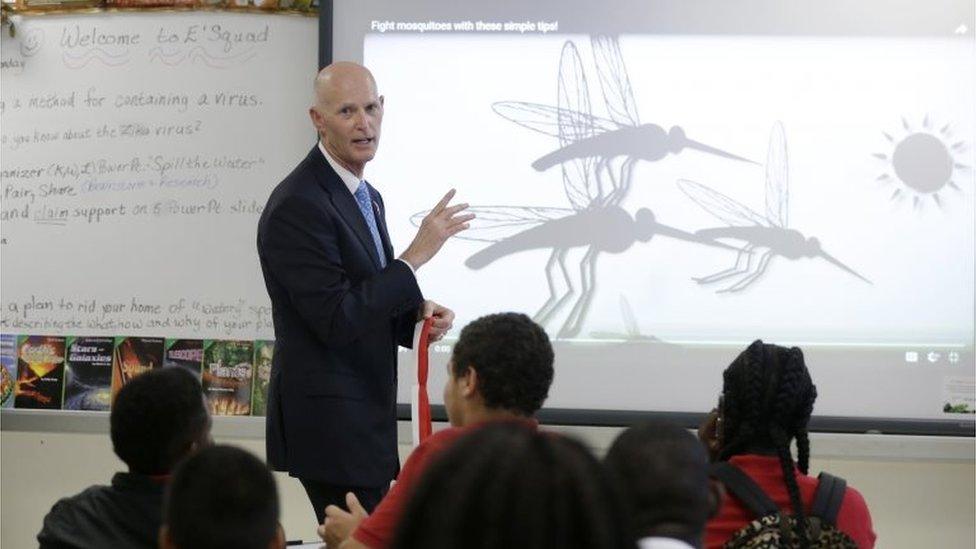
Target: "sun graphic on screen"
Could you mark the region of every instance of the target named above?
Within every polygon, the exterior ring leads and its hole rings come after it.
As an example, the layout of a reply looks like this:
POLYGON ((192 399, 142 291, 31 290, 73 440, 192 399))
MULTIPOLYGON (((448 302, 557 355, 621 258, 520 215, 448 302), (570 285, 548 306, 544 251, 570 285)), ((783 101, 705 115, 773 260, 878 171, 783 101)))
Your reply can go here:
POLYGON ((961 161, 961 157, 969 146, 965 141, 953 139, 950 123, 936 129, 927 115, 919 127, 915 127, 907 119, 902 118, 901 129, 895 132, 882 132, 891 148, 889 152, 874 153, 874 156, 886 162, 890 169, 878 176, 877 180, 896 186, 890 197, 892 201, 910 200, 914 209, 921 209, 929 200, 941 209, 945 200, 944 192, 961 190, 956 180, 962 171, 973 169, 961 161))

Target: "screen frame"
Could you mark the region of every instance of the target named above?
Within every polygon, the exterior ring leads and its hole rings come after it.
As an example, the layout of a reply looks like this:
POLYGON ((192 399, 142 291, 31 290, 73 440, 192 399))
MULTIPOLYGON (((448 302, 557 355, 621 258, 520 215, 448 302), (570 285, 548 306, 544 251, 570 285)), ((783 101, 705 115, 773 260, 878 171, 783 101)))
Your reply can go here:
MULTIPOLYGON (((934 436, 976 437, 976 422, 950 419, 922 419, 877 417, 821 416, 814 415, 810 420, 809 431, 824 433, 875 434, 934 436)), ((653 419, 670 421, 690 429, 697 428, 705 417, 706 413, 684 412, 616 410, 609 409, 542 408, 535 416, 543 424, 606 427, 621 427, 653 419)), ((319 9, 319 69, 326 66, 333 61, 334 0, 322 0, 319 9)), ((431 416, 433 421, 448 421, 444 405, 431 405, 431 416)), ((410 404, 398 403, 397 416, 399 420, 410 420, 410 404)))

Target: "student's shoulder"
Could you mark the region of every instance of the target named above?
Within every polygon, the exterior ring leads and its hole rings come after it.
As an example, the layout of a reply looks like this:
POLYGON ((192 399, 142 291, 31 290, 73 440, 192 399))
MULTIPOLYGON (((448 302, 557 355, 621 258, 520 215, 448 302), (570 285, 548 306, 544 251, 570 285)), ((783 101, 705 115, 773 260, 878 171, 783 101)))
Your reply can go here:
POLYGON ((57 500, 44 518, 42 528, 38 535, 38 539, 42 544, 55 543, 69 539, 77 533, 80 525, 93 515, 93 511, 99 507, 98 501, 102 499, 105 491, 110 488, 106 486, 96 485, 87 488, 80 493, 57 500))
POLYGON ((422 448, 428 451, 439 451, 451 445, 456 440, 469 432, 469 429, 458 427, 448 427, 434 433, 418 447, 418 450, 422 448))
MULTIPOLYGON (((476 431, 485 426, 494 422, 485 422, 459 427, 449 427, 435 432, 415 449, 414 452, 426 455, 438 452, 454 444, 456 440, 476 431)), ((536 429, 538 424, 533 421, 521 420, 515 420, 514 423, 523 424, 528 428, 536 429)))
POLYGON ((876 542, 877 536, 873 527, 873 523, 867 503, 862 494, 855 488, 848 486, 841 506, 837 521, 838 528, 850 535, 860 549, 873 548, 876 542))
POLYGON ((866 501, 862 494, 855 488, 848 485, 844 497, 841 507, 841 513, 852 513, 870 519, 870 512, 866 501))
MULTIPOLYGON (((868 514, 868 509, 866 501, 861 493, 855 488, 845 479, 846 488, 844 497, 840 509, 840 513, 868 514)), ((802 485, 807 483, 813 492, 819 487, 820 477, 802 476, 798 476, 798 482, 802 485)))
MULTIPOLYGON (((868 505, 862 494, 848 483, 845 492, 836 520, 836 526, 851 537, 860 548, 869 548, 874 546, 876 538, 868 505)), ((815 483, 818 478, 814 478, 815 483)))
POLYGON ((92 485, 74 495, 61 498, 52 506, 51 513, 60 512, 67 512, 73 510, 90 506, 103 499, 112 491, 112 487, 105 485, 92 485))

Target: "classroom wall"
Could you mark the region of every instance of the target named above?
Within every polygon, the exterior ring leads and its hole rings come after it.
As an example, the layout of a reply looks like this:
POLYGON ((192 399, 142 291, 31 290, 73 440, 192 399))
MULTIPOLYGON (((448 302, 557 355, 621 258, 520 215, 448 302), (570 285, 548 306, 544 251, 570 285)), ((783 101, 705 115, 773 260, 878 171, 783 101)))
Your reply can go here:
MULTIPOLYGON (((813 435, 811 472, 826 469, 849 480, 867 499, 879 538, 878 547, 889 548, 939 547, 944 548, 971 548, 976 546, 974 519, 976 512, 976 462, 974 456, 975 440, 940 437, 902 437, 887 435, 813 435)), ((88 485, 108 482, 112 474, 124 467, 112 452, 108 436, 104 433, 17 431, 6 429, 0 433, 0 545, 6 548, 32 547, 44 516, 56 499, 64 495, 76 493, 88 485)), ((276 476, 282 503, 282 523, 289 539, 315 540, 315 520, 303 490, 297 481, 279 472, 276 476)), ((553 427, 582 439, 601 456, 620 430, 616 428, 553 427)), ((264 456, 264 440, 259 436, 242 436, 240 432, 222 432, 218 427, 214 436, 218 442, 241 446, 260 456, 264 456)), ((401 459, 410 452, 408 424, 400 423, 401 459)))

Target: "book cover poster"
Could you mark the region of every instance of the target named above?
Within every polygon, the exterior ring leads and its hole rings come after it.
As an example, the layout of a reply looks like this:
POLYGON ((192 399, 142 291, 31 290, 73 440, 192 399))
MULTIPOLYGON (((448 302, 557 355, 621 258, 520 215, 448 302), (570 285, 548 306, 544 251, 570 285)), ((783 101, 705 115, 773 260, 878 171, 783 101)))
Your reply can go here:
POLYGON ((14 390, 16 386, 17 372, 17 347, 16 336, 9 334, 0 334, 0 366, 3 366, 0 370, 0 405, 3 408, 13 408, 15 399, 14 390))
POLYGON ((110 407, 114 341, 112 337, 73 337, 67 339, 67 354, 65 378, 64 410, 84 410, 107 411, 110 407))
POLYGON ((52 336, 19 336, 18 341, 18 356, 17 377, 15 391, 15 407, 34 409, 60 409, 62 405, 65 350, 65 338, 52 336))
POLYGON ((259 340, 254 343, 255 348, 254 355, 254 376, 251 411, 253 416, 265 416, 267 412, 267 404, 268 386, 270 378, 274 348, 274 341, 269 341, 259 340))
POLYGON ((201 376, 201 369, 203 361, 203 340, 195 339, 166 339, 163 367, 181 367, 193 373, 198 380, 201 376))
POLYGON ((113 363, 112 386, 112 397, 113 401, 119 390, 131 379, 154 368, 162 367, 163 359, 163 353, 164 339, 147 337, 116 337, 113 363))
POLYGON ((206 340, 204 344, 204 362, 202 376, 202 384, 212 415, 250 415, 253 363, 253 341, 206 340))

